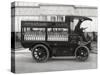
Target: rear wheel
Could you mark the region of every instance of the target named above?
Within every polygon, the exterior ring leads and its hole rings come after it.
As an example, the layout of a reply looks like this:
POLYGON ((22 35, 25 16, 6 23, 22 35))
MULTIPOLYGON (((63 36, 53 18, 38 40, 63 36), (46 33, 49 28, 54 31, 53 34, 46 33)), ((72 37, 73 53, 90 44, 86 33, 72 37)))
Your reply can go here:
POLYGON ((35 45, 32 49, 32 56, 35 60, 37 62, 45 62, 49 59, 50 53, 49 55, 49 50, 46 46, 41 44, 39 44, 35 45))
POLYGON ((88 59, 89 53, 89 49, 85 46, 80 46, 76 48, 75 53, 76 59, 80 61, 84 61, 88 59))

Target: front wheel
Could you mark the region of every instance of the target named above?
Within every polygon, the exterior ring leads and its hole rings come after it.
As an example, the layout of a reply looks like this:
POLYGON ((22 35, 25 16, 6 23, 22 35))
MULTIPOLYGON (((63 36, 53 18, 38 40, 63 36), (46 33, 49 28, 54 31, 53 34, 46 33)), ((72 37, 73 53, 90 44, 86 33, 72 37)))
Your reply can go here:
POLYGON ((89 53, 89 49, 85 46, 80 46, 76 48, 75 53, 76 59, 80 61, 84 61, 88 59, 89 53))
POLYGON ((41 44, 39 44, 35 45, 32 49, 32 56, 35 60, 37 62, 46 62, 49 58, 49 50, 46 46, 41 44))

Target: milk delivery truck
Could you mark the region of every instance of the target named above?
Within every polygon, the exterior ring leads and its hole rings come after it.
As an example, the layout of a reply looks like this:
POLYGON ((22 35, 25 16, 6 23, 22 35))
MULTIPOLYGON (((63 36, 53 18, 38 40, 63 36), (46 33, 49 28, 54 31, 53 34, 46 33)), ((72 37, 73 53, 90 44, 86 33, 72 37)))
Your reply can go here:
POLYGON ((45 62, 49 59, 53 57, 62 56, 72 56, 76 57, 76 59, 80 61, 84 61, 88 59, 89 55, 89 51, 91 50, 91 40, 89 40, 84 36, 84 32, 83 31, 87 28, 82 28, 81 25, 84 21, 91 21, 93 20, 87 17, 81 16, 65 16, 65 20, 63 21, 21 21, 21 43, 24 48, 29 48, 30 52, 31 50, 32 56, 36 61, 37 62, 45 62), (73 24, 75 23, 73 23, 76 18, 78 21, 76 25, 73 24))

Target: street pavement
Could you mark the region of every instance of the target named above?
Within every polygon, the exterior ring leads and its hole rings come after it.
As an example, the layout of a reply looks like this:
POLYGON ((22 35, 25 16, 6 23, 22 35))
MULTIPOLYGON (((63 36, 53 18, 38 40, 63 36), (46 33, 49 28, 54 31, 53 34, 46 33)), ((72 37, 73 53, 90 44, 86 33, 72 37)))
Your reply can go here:
MULTIPOLYGON (((93 69, 97 68, 97 54, 93 53, 90 53, 90 55, 87 61, 83 62, 76 61, 75 57, 54 57, 46 62, 44 63, 40 63, 34 62, 36 61, 32 58, 31 53, 28 49, 22 49, 24 50, 16 51, 15 52, 15 69, 16 73, 27 73, 38 72, 42 72, 57 71, 72 70, 76 70, 89 69, 93 69)), ((13 57, 13 54, 12 55, 13 57)))

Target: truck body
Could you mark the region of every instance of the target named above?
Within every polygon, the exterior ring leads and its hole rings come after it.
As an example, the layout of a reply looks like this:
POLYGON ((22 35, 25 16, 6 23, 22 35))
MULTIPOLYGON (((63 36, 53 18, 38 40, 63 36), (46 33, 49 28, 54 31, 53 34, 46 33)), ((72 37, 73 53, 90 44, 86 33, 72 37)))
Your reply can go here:
MULTIPOLYGON (((78 50, 84 52, 85 54, 85 52, 89 53, 90 47, 90 45, 91 41, 87 41, 83 34, 83 30, 86 28, 81 28, 81 23, 86 20, 88 20, 92 21, 92 19, 86 17, 80 16, 65 16, 65 21, 63 22, 44 21, 21 21, 21 42, 24 48, 29 48, 29 49, 32 53, 33 58, 38 62, 41 62, 46 61, 53 56, 76 56, 77 58, 77 51, 79 56, 79 54, 78 50), (74 19, 78 19, 78 21, 77 25, 73 25, 73 21, 74 19), (80 49, 82 50, 79 50, 80 49)), ((87 58, 85 59, 79 59, 82 60, 86 60, 87 58)))

